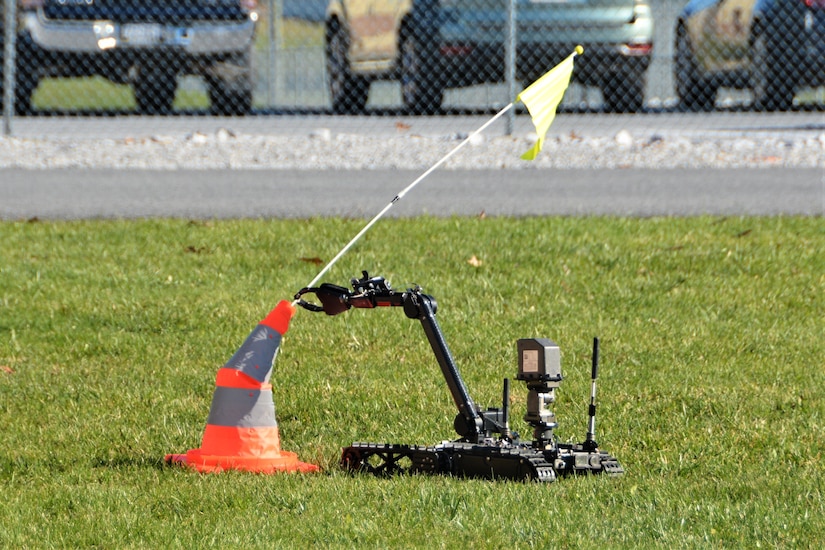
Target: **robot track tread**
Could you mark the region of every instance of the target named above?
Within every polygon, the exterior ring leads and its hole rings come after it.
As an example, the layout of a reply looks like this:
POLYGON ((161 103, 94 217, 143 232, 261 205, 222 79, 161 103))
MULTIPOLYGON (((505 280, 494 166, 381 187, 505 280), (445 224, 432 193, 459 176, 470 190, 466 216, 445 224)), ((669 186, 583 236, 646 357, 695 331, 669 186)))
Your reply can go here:
POLYGON ((343 449, 341 464, 348 471, 369 473, 379 476, 417 473, 451 475, 462 477, 532 480, 540 482, 553 482, 556 477, 555 471, 542 452, 523 446, 504 446, 476 444, 458 441, 442 443, 434 446, 424 446, 357 442, 343 449))

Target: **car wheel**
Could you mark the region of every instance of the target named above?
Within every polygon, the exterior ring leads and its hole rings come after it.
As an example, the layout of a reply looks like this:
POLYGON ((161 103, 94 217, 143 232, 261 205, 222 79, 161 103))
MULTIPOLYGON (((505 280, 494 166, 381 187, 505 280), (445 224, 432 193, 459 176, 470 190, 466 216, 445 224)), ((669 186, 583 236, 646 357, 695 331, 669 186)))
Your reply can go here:
MULTIPOLYGON (((38 85, 38 70, 40 66, 40 62, 29 33, 18 35, 17 50, 17 63, 15 71, 15 113, 23 115, 32 113, 32 97, 38 85)), ((2 90, 2 83, 0 83, 0 90, 2 90)))
POLYGON ((601 88, 607 110, 611 112, 624 113, 636 113, 642 109, 644 100, 644 80, 643 75, 619 74, 614 74, 604 81, 601 88))
POLYGON ((250 56, 248 52, 234 56, 227 60, 216 63, 211 74, 206 79, 210 100, 210 110, 212 114, 221 116, 243 116, 251 112, 253 95, 252 91, 251 68, 250 56), (225 66, 227 70, 219 70, 225 66))
POLYGON ((21 115, 31 114, 33 110, 31 102, 33 94, 38 84, 36 77, 27 72, 23 72, 18 69, 17 71, 15 91, 15 101, 14 108, 16 114, 21 115))
POLYGON ((696 111, 701 110, 711 110, 714 106, 718 87, 711 82, 707 81, 700 76, 695 62, 689 37, 686 29, 680 26, 677 30, 676 39, 674 70, 674 75, 677 93, 683 106, 690 110, 696 111))
POLYGON ((209 92, 210 100, 210 113, 217 116, 242 116, 246 115, 251 111, 252 105, 252 92, 250 89, 242 90, 226 90, 220 82, 210 86, 209 92))
POLYGON ((337 114, 356 114, 364 111, 369 96, 369 80, 353 75, 350 69, 348 53, 349 47, 349 39, 346 30, 335 24, 328 32, 327 36, 326 59, 328 82, 333 112, 337 114))
POLYGON ((776 55, 771 55, 771 48, 768 43, 768 38, 764 32, 758 32, 751 44, 750 75, 750 85, 752 90, 754 107, 760 111, 784 111, 792 108, 794 93, 793 79, 783 69, 784 67, 776 55))
POLYGON ((138 110, 142 114, 156 115, 161 114, 167 114, 171 112, 177 86, 176 75, 171 71, 155 68, 141 66, 136 80, 133 85, 134 94, 138 110))
POLYGON ((436 52, 428 51, 428 46, 432 41, 422 39, 420 33, 405 32, 402 37, 400 48, 401 88, 404 107, 412 114, 436 114, 440 110, 443 99, 444 87, 439 69, 433 66, 433 62, 436 58, 436 52))

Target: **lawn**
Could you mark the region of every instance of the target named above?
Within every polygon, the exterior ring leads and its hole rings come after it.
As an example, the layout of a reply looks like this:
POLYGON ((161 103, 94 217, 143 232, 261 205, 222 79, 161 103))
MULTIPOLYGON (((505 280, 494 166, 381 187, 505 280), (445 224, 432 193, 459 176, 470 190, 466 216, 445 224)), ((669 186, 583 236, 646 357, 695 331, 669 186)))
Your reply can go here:
MULTIPOLYGON (((354 310, 333 318, 300 310, 283 341, 272 379, 283 447, 324 468, 316 475, 199 474, 163 465, 163 455, 199 446, 218 370, 277 301, 291 298, 365 222, 339 219, 205 221, 167 220, 49 222, 35 220, 0 223, 0 547, 220 547, 227 548, 370 547, 520 548, 757 547, 817 548, 825 544, 823 311, 825 306, 825 223, 821 217, 573 218, 424 218, 383 220, 324 279, 342 285, 365 269, 388 278, 397 289, 418 283, 438 299, 440 323, 472 396, 482 406, 498 404, 502 377, 515 377, 517 338, 548 337, 560 344, 565 378, 555 403, 561 441, 582 440, 586 429, 592 337, 601 337, 598 441, 626 467, 625 476, 563 478, 550 485, 419 476, 382 479, 344 474, 337 465, 341 447, 357 441, 429 444, 453 437, 454 406, 420 327, 396 309, 354 310)), ((513 381, 513 427, 525 435, 523 384, 513 381)))

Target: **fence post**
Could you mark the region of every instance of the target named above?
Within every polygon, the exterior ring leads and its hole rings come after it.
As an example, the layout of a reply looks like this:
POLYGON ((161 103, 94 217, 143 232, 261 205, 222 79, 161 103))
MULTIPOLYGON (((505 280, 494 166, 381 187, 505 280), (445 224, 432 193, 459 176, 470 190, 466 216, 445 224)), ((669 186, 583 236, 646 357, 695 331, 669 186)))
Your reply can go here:
POLYGON ((16 49, 16 32, 17 28, 16 15, 16 4, 17 0, 6 0, 4 12, 4 27, 3 86, 3 136, 11 135, 12 131, 12 119, 14 115, 14 92, 16 57, 15 53, 16 49))
POLYGON ((277 91, 278 68, 277 66, 278 60, 283 44, 283 5, 282 0, 269 0, 268 13, 268 41, 267 78, 267 99, 268 107, 274 107, 277 91))
MULTIPOLYGON (((517 40, 516 36, 517 32, 516 27, 516 0, 508 0, 507 13, 507 25, 506 23, 507 36, 505 44, 505 78, 507 85, 507 91, 508 97, 505 103, 508 103, 514 100, 516 93, 516 44, 517 40)), ((506 121, 506 135, 512 135, 514 128, 516 109, 510 109, 507 114, 506 121)))

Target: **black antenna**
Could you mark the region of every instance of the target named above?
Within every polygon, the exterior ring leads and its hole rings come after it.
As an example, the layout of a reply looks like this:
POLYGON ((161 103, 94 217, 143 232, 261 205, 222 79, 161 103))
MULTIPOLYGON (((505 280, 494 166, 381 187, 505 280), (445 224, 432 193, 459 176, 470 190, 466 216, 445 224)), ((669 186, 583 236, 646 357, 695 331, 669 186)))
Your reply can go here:
POLYGON ((595 450, 598 446, 595 437, 596 398, 596 382, 598 373, 599 351, 599 339, 596 337, 593 342, 592 364, 591 383, 591 392, 589 409, 588 430, 583 447, 587 450, 595 450))
POLYGON ((504 425, 504 431, 503 436, 508 439, 511 438, 511 433, 510 429, 509 416, 510 382, 508 378, 503 378, 502 405, 502 414, 504 425))

